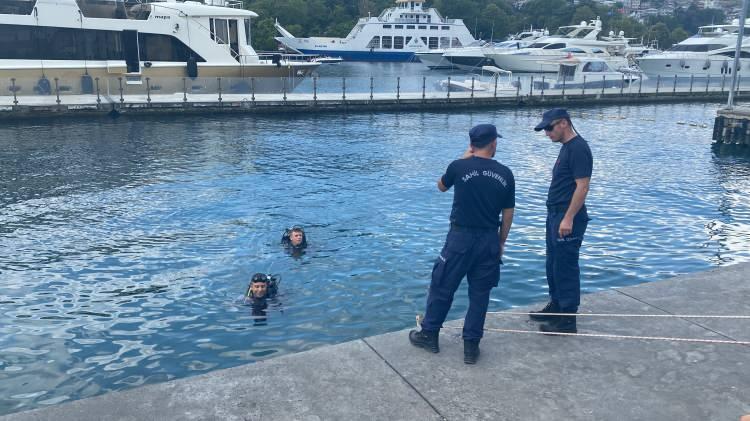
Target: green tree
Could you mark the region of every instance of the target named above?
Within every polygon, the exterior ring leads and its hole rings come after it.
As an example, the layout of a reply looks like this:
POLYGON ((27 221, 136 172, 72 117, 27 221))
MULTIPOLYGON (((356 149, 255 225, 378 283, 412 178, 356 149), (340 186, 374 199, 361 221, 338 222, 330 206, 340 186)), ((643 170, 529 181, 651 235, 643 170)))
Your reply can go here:
POLYGON ((681 27, 678 27, 671 31, 670 38, 672 43, 677 43, 682 41, 686 39, 691 35, 681 27))
POLYGON ((665 23, 660 22, 650 27, 645 35, 649 40, 658 40, 658 45, 662 48, 666 48, 672 44, 670 36, 671 35, 669 30, 665 23))

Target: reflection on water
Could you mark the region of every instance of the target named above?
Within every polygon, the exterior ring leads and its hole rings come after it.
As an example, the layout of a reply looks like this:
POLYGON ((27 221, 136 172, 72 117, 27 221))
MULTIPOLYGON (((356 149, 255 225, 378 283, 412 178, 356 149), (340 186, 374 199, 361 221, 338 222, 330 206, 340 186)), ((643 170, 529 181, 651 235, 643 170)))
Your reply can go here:
MULTIPOLYGON (((407 327, 422 308, 431 267, 445 236, 452 195, 437 192, 435 182, 449 162, 464 150, 468 128, 477 123, 494 122, 504 136, 496 158, 514 169, 518 187, 517 210, 500 287, 493 292, 491 311, 543 300, 545 296, 544 265, 544 200, 558 146, 529 129, 538 122, 539 109, 466 112, 275 117, 173 117, 161 119, 24 123, 0 127, 0 248, 0 352, 0 414, 194 374, 407 327), (254 272, 278 273, 285 277, 278 304, 258 311, 237 301, 254 272), (305 227, 310 244, 303 255, 290 257, 278 243, 284 229, 296 223, 305 227)), ((592 218, 583 252, 583 287, 589 292, 750 260, 750 204, 750 163, 747 158, 710 148, 715 105, 649 105, 572 110, 575 124, 593 148, 595 167, 589 206, 592 218)), ((450 318, 460 317, 466 308, 465 292, 460 292, 450 318)))

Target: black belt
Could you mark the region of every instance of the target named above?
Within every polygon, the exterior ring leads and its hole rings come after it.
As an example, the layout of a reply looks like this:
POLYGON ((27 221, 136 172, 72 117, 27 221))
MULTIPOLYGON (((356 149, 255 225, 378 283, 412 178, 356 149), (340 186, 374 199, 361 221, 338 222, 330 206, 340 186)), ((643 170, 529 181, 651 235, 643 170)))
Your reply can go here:
POLYGON ((459 232, 479 232, 477 233, 486 232, 497 232, 498 228, 497 227, 493 228, 481 227, 472 227, 462 226, 451 222, 450 226, 451 230, 459 232))

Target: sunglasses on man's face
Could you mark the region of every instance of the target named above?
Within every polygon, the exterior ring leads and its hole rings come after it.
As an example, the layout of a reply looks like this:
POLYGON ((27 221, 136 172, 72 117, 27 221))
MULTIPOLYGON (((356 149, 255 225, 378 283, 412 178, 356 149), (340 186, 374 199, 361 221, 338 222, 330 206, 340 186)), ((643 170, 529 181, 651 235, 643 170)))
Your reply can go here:
POLYGON ((560 120, 553 122, 550 124, 544 127, 543 130, 547 132, 553 131, 556 125, 559 124, 560 120))

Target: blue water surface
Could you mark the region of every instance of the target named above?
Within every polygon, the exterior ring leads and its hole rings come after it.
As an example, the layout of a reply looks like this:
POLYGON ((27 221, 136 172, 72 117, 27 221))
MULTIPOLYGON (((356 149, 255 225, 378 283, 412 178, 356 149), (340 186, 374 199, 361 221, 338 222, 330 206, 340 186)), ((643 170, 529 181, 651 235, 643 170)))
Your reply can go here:
MULTIPOLYGON (((439 193, 435 184, 449 162, 462 154, 471 125, 494 122, 503 135, 496 158, 514 171, 517 183, 516 218, 507 249, 500 287, 493 291, 490 311, 545 301, 544 254, 545 195, 559 146, 532 130, 542 110, 529 108, 516 110, 274 116, 197 116, 130 119, 23 122, 0 126, 0 414, 196 374, 409 327, 423 307, 431 269, 447 232, 452 193, 439 193), (239 300, 253 272, 270 272, 282 275, 281 293, 270 305, 264 322, 239 300), (306 227, 310 246, 303 256, 290 256, 278 244, 284 228, 296 224, 306 227)), ((712 122, 719 103, 578 108, 572 111, 575 125, 589 142, 596 161, 588 203, 591 220, 582 252, 583 288, 587 293, 750 260, 750 159, 711 150, 712 122)), ((468 304, 462 287, 448 318, 461 318, 468 304)))

